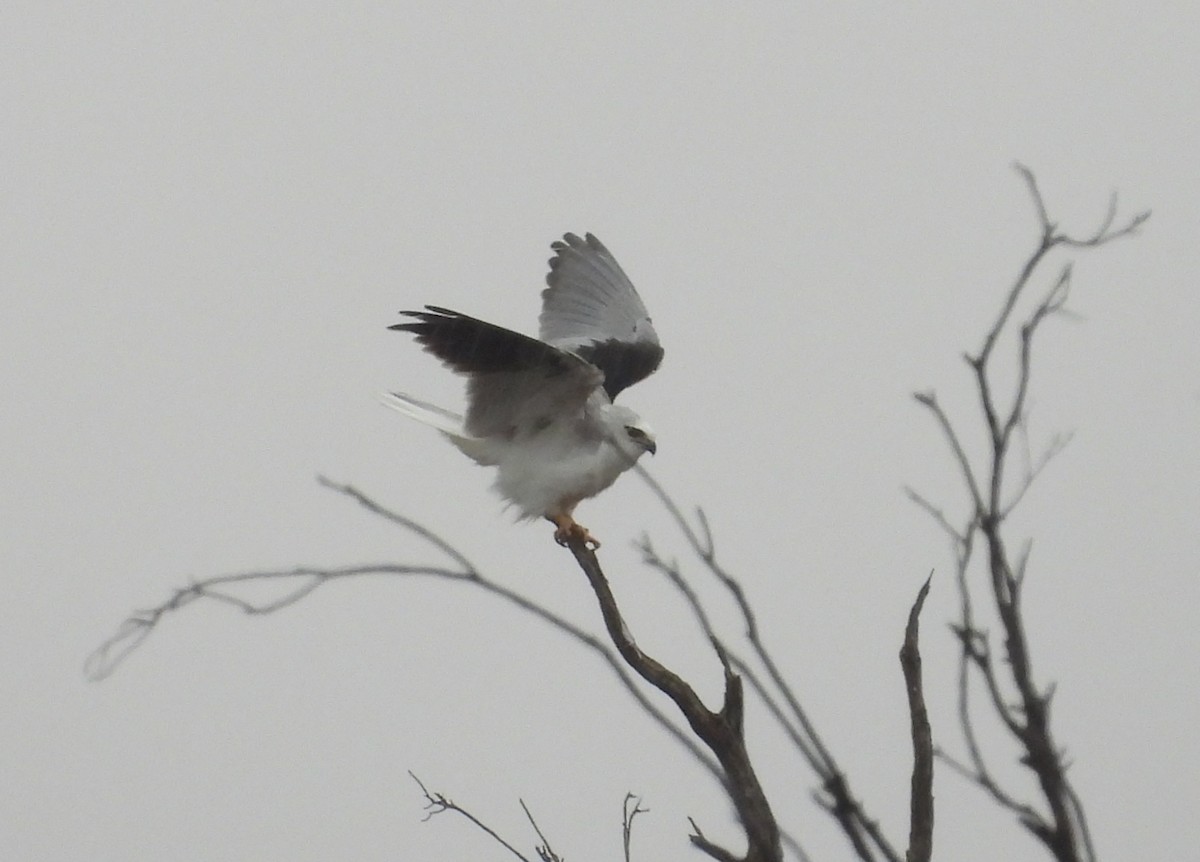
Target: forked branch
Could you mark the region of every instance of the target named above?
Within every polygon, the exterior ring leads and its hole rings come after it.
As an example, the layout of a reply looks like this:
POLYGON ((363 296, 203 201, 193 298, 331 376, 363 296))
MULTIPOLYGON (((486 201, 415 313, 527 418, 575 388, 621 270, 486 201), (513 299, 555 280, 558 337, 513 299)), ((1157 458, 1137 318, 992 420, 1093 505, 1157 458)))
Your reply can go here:
MULTIPOLYGON (((443 794, 429 791, 423 782, 410 770, 409 775, 420 788, 425 799, 426 821, 439 814, 447 812, 457 813, 466 819, 522 862, 533 862, 513 845, 470 811, 451 800, 443 794)), ((542 843, 535 847, 540 862, 565 862, 562 858, 553 851, 523 800, 520 804, 533 829, 542 843)))
POLYGON ((1003 526, 1047 462, 1062 449, 1069 437, 1056 436, 1037 463, 1026 453, 1024 474, 1013 491, 1005 492, 1015 433, 1027 434, 1027 399, 1032 371, 1032 345, 1045 321, 1064 312, 1070 289, 1071 263, 1063 265, 1047 290, 1018 325, 1013 322, 1020 301, 1054 249, 1091 249, 1136 233, 1150 215, 1143 211, 1117 226, 1117 199, 1114 193, 1099 227, 1082 239, 1062 232, 1051 218, 1033 173, 1018 163, 1017 168, 1030 193, 1040 227, 1039 242, 1020 269, 978 351, 967 356, 989 445, 981 464, 968 458, 954 424, 931 392, 914 396, 935 418, 968 491, 971 509, 963 529, 955 528, 938 507, 913 490, 908 493, 952 538, 961 615, 953 628, 960 644, 959 723, 967 747, 967 763, 939 752, 947 764, 987 792, 999 804, 1016 813, 1020 822, 1045 845, 1057 862, 1090 862, 1095 858, 1081 802, 1071 785, 1051 728, 1050 711, 1051 689, 1036 684, 1031 648, 1026 631, 1020 596, 1030 545, 1013 558, 1003 526), (986 702, 1021 751, 1018 760, 1035 774, 1045 810, 1001 786, 989 766, 974 727, 975 714, 970 696, 972 681, 980 681, 988 695, 986 702), (994 660, 988 632, 977 624, 970 575, 977 538, 982 539, 989 597, 1003 634, 1003 662, 994 660), (990 367, 1002 335, 1015 329, 1017 380, 1008 396, 998 394, 990 367))
MULTIPOLYGON (((733 599, 741 615, 745 637, 750 646, 753 658, 761 667, 765 677, 753 669, 750 662, 714 632, 695 591, 683 577, 677 565, 662 559, 646 537, 637 544, 647 565, 664 574, 681 591, 706 635, 734 669, 745 678, 821 783, 814 799, 838 824, 859 860, 869 862, 880 859, 890 862, 899 862, 902 858, 854 793, 849 779, 821 737, 792 685, 784 676, 760 629, 752 603, 740 582, 718 559, 712 530, 702 509, 696 509, 694 527, 677 503, 645 469, 638 465, 634 469, 672 516, 690 549, 733 599)), ((784 829, 780 834, 792 852, 803 859, 808 855, 784 829)))
POLYGON ((722 707, 715 712, 707 708, 691 686, 678 675, 639 648, 622 617, 608 582, 593 551, 577 536, 567 543, 596 596, 609 637, 626 663, 645 680, 672 700, 696 735, 708 747, 723 769, 725 789, 746 833, 748 846, 744 855, 740 857, 708 840, 698 829, 691 836, 692 843, 713 858, 725 862, 781 862, 782 852, 779 828, 746 749, 743 726, 743 692, 741 678, 734 673, 718 644, 714 643, 724 667, 725 692, 722 707))
POLYGON ((603 640, 536 601, 486 576, 450 543, 420 523, 386 508, 351 486, 320 478, 321 485, 345 496, 426 543, 433 550, 450 558, 451 566, 382 563, 332 568, 303 567, 274 571, 253 571, 199 579, 174 591, 168 599, 154 607, 133 612, 85 661, 85 675, 94 682, 105 678, 121 665, 169 616, 197 601, 207 600, 233 607, 247 614, 262 615, 284 610, 330 582, 365 576, 418 576, 468 584, 496 597, 561 632, 601 658, 636 703, 719 783, 723 780, 720 766, 708 751, 675 723, 648 697, 614 649, 603 640), (238 587, 278 583, 281 593, 266 601, 254 602, 237 594, 238 587))

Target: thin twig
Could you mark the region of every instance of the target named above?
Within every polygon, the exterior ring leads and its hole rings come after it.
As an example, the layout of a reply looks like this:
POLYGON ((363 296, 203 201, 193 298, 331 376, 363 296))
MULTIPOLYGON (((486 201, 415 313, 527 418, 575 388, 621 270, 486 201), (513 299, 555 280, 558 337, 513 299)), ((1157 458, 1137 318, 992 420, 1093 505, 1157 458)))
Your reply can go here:
POLYGON ((1019 802, 1003 790, 988 774, 979 772, 962 763, 941 749, 935 749, 935 756, 963 778, 981 787, 1000 805, 1014 812, 1023 820, 1035 820, 1045 824, 1044 820, 1038 812, 1027 804, 1019 802))
POLYGON ((519 803, 527 818, 542 843, 536 848, 542 862, 562 862, 561 858, 552 849, 547 839, 523 799, 518 799, 519 803))
MULTIPOLYGON (((680 591, 705 635, 719 656, 731 666, 735 672, 748 682, 781 728, 797 748, 811 768, 818 773, 825 767, 809 742, 778 704, 774 695, 751 665, 717 635, 695 589, 687 582, 675 560, 669 563, 658 554, 648 536, 644 536, 634 544, 642 555, 644 563, 653 570, 661 573, 680 591)), ((800 860, 808 859, 808 855, 798 840, 785 829, 780 827, 781 840, 800 860)))
POLYGON ((424 784, 412 771, 408 773, 419 786, 426 800, 426 821, 438 814, 448 811, 452 811, 461 815, 523 862, 532 862, 490 827, 466 809, 458 805, 440 793, 431 793, 424 784))
POLYGON ((632 862, 631 845, 633 821, 639 814, 649 813, 649 809, 641 806, 642 798, 627 792, 623 802, 622 829, 624 862, 632 862))
POLYGON ((720 783, 724 780, 716 760, 651 701, 610 646, 602 640, 522 594, 484 576, 460 551, 422 524, 386 508, 352 486, 322 478, 318 480, 325 487, 345 495, 374 514, 416 535, 460 565, 460 569, 385 563, 335 568, 300 567, 281 571, 257 571, 210 577, 178 589, 161 605, 135 612, 85 660, 85 675, 94 681, 106 678, 148 638, 164 618, 197 600, 207 599, 236 607, 246 613, 259 615, 272 613, 290 606, 332 580, 369 575, 430 576, 452 581, 468 583, 513 605, 572 638, 600 656, 640 707, 720 783), (254 604, 223 589, 240 584, 297 580, 301 583, 271 601, 254 604))
MULTIPOLYGON (((821 807, 833 816, 845 833, 861 862, 872 862, 874 855, 870 848, 875 846, 887 862, 899 862, 900 857, 883 834, 877 821, 869 816, 852 792, 848 780, 824 743, 792 687, 784 677, 761 635, 754 610, 741 584, 717 561, 711 528, 701 509, 696 510, 699 530, 693 528, 673 499, 641 465, 634 468, 675 520, 688 545, 709 571, 734 599, 743 619, 745 636, 775 690, 788 706, 792 718, 786 719, 756 675, 744 673, 782 728, 793 740, 804 739, 797 746, 820 780, 827 798, 817 797, 821 807)), ((737 668, 740 674, 748 667, 743 661, 737 668)), ((737 656, 724 646, 732 660, 737 656)))
POLYGON ((306 567, 275 571, 255 571, 218 576, 194 581, 187 586, 176 589, 167 600, 151 608, 135 611, 120 625, 115 633, 100 644, 85 660, 84 668, 85 676, 92 681, 100 681, 108 677, 141 645, 166 617, 198 600, 205 599, 232 606, 249 615, 267 615, 286 608, 306 597, 325 583, 346 578, 373 575, 414 576, 430 576, 459 581, 473 580, 473 576, 465 572, 433 566, 426 566, 380 563, 326 569, 306 567), (279 596, 266 602, 253 602, 235 595, 223 588, 247 584, 273 581, 282 582, 299 581, 298 585, 287 589, 279 596))
POLYGON ((910 486, 905 485, 903 490, 908 498, 934 520, 957 546, 965 541, 965 537, 950 522, 941 509, 937 507, 925 497, 910 486))
POLYGON ((914 399, 931 411, 938 423, 947 442, 950 446, 965 482, 972 501, 976 508, 982 508, 983 498, 971 464, 963 446, 947 415, 938 401, 935 392, 914 393, 914 399))

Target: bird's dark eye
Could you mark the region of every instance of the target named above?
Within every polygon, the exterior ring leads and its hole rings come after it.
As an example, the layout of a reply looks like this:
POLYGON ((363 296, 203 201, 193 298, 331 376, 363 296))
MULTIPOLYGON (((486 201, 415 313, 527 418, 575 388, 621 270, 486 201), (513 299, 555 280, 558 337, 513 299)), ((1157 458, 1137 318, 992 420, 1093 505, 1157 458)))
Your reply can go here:
POLYGON ((647 439, 645 432, 641 429, 634 426, 626 426, 625 429, 629 437, 638 441, 643 441, 647 439))

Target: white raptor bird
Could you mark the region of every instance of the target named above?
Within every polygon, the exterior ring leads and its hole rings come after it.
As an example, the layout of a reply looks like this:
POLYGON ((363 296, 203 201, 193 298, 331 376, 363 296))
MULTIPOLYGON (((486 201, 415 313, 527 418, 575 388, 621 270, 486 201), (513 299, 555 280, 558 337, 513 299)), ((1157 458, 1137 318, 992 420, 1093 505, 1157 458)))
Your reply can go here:
POLYGON ((438 306, 400 313, 415 319, 388 328, 414 333, 421 346, 468 379, 466 418, 398 392, 385 395, 385 404, 437 429, 478 464, 497 467, 495 489, 527 519, 544 517, 556 525, 555 538, 562 545, 573 537, 594 548, 600 545, 572 516, 578 503, 605 490, 645 452, 656 452, 655 435, 632 409, 612 402, 621 391, 656 371, 664 353, 638 292, 606 247, 590 233, 582 239, 570 232, 553 244, 537 339, 438 306))

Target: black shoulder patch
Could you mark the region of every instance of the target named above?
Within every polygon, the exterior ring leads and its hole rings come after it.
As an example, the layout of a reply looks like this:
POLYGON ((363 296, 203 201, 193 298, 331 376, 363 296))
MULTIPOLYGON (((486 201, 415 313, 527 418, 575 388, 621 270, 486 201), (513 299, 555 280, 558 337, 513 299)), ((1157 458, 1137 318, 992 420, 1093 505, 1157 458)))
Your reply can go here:
POLYGON ((615 399, 620 392, 652 374, 659 366, 664 355, 663 349, 659 344, 651 342, 625 342, 612 339, 590 343, 575 350, 576 354, 599 368, 605 375, 604 388, 610 399, 615 399))

